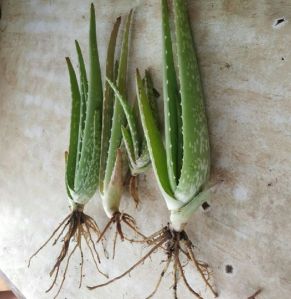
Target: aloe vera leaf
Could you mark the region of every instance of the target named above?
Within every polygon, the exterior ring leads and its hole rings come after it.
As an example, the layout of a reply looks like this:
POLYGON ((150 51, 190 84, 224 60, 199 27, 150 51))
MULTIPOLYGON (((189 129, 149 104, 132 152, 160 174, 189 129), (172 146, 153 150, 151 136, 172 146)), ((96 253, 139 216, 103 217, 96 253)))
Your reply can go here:
POLYGON ((71 112, 70 137, 69 146, 69 151, 67 161, 66 173, 66 177, 67 183, 70 189, 74 190, 74 182, 76 170, 77 158, 77 153, 79 138, 79 130, 80 114, 81 102, 79 88, 76 76, 76 74, 69 58, 67 56, 66 60, 68 68, 70 80, 71 90, 72 105, 71 112))
POLYGON ((178 68, 182 108, 183 138, 183 163, 179 183, 175 192, 175 197, 183 202, 187 202, 197 194, 206 182, 208 178, 210 167, 210 156, 208 130, 200 78, 198 66, 192 35, 191 28, 186 9, 186 1, 182 0, 173 0, 174 12, 178 62, 178 68))
POLYGON ((179 151, 179 146, 182 141, 181 134, 181 128, 179 128, 179 106, 180 100, 178 90, 178 85, 177 81, 172 47, 172 43, 169 20, 169 12, 166 0, 162 0, 162 17, 163 51, 163 79, 164 101, 165 139, 165 141, 167 156, 167 166, 172 190, 175 191, 180 174, 180 170, 182 157, 179 151))
POLYGON ((137 121, 132 109, 128 102, 122 95, 119 91, 115 84, 108 78, 107 77, 107 81, 114 92, 116 97, 120 103, 121 105, 126 118, 127 122, 130 132, 130 136, 132 140, 133 150, 134 160, 138 159, 139 151, 139 144, 137 126, 137 121))
MULTIPOLYGON (((122 137, 121 129, 121 125, 125 124, 125 116, 122 109, 121 105, 118 100, 115 100, 114 105, 113 117, 112 122, 111 133, 108 152, 104 182, 104 190, 109 183, 111 177, 115 162, 116 156, 116 152, 120 145, 122 137)), ((126 21, 125 30, 123 34, 121 52, 119 61, 118 66, 118 74, 116 83, 119 91, 124 97, 126 94, 127 68, 128 60, 129 38, 129 32, 130 30, 133 11, 130 11, 126 21)))
POLYGON ((170 183, 167 168, 166 152, 162 140, 161 135, 157 127, 148 99, 146 95, 145 89, 140 76, 140 75, 137 69, 136 79, 136 83, 138 98, 138 102, 141 119, 142 124, 147 142, 147 144, 151 159, 154 170, 160 186, 162 191, 166 193, 170 196, 174 195, 173 194, 170 183))
POLYGON ((159 112, 158 108, 157 99, 160 96, 158 92, 155 90, 150 72, 149 70, 145 70, 144 84, 146 89, 146 93, 149 100, 150 106, 157 124, 158 128, 160 128, 159 112))
POLYGON ((122 136, 126 151, 130 164, 131 168, 134 168, 135 162, 136 158, 135 160, 133 145, 133 144, 129 129, 127 127, 123 127, 123 125, 121 129, 122 131, 122 136))
MULTIPOLYGON (((149 100, 149 103, 155 119, 158 129, 160 129, 159 112, 158 110, 157 99, 160 95, 155 89, 152 80, 149 70, 145 70, 145 75, 143 81, 145 88, 146 94, 149 100)), ((137 167, 145 168, 149 165, 150 161, 150 159, 146 142, 146 141, 143 134, 143 140, 142 145, 140 151, 140 156, 138 160, 136 162, 137 165, 141 165, 137 167)))
MULTIPOLYGON (((67 194, 70 200, 72 199, 72 198, 69 186, 68 185, 67 172, 66 170, 65 181, 65 182, 67 194)), ((68 159, 68 153, 66 150, 64 155, 65 157, 65 169, 67 169, 68 159)))
POLYGON ((82 53, 80 46, 77 40, 76 39, 75 44, 78 58, 79 66, 80 80, 79 78, 80 86, 81 106, 80 110, 80 114, 79 135, 78 151, 77 162, 77 168, 78 166, 81 155, 83 138, 83 137, 85 125, 86 114, 86 110, 88 95, 88 82, 87 77, 86 70, 82 53))
MULTIPOLYGON (((76 189, 80 189, 84 183, 88 173, 93 156, 93 152, 94 142, 92 139, 92 130, 94 122, 94 116, 97 111, 97 120, 99 123, 97 127, 96 137, 97 141, 96 145, 98 148, 99 157, 97 157, 99 162, 100 156, 101 135, 102 119, 101 117, 102 113, 102 102, 103 98, 101 74, 99 60, 96 35, 96 30, 95 13, 94 6, 92 3, 91 8, 90 20, 89 39, 89 61, 90 67, 89 81, 88 92, 88 99, 86 111, 86 116, 81 156, 79 164, 78 172, 75 181, 76 189)), ((96 172, 99 173, 99 163, 97 163, 96 172)))
POLYGON ((100 145, 98 146, 100 139, 98 135, 99 129, 100 123, 99 119, 101 118, 100 112, 99 111, 95 111, 94 117, 94 121, 92 125, 92 133, 93 131, 92 138, 93 143, 92 154, 92 158, 89 164, 89 168, 85 179, 84 182, 79 190, 76 190, 76 195, 75 201, 81 204, 85 204, 89 201, 96 191, 98 183, 98 168, 100 153, 100 145))
MULTIPOLYGON (((102 126, 101 149, 100 162, 99 185, 100 192, 103 193, 103 182, 105 174, 106 165, 108 152, 111 129, 113 112, 114 94, 107 81, 106 80, 105 85, 103 103, 102 126)), ((121 17, 118 17, 113 27, 110 38, 107 51, 106 68, 106 77, 113 81, 115 80, 116 67, 115 60, 115 56, 116 42, 118 34, 121 21, 121 17)))

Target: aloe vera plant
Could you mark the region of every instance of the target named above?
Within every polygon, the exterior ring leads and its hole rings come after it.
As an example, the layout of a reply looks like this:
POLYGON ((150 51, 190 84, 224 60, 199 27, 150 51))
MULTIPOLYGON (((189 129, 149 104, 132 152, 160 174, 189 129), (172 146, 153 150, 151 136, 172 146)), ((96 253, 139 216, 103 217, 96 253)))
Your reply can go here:
POLYGON ((113 223, 116 225, 116 232, 113 249, 113 256, 114 256, 116 239, 119 234, 121 240, 127 239, 124 234, 122 228, 122 222, 131 230, 143 236, 138 230, 134 218, 126 213, 121 213, 119 209, 128 167, 128 163, 126 159, 124 145, 122 142, 122 127, 125 123, 126 119, 123 109, 120 103, 115 97, 113 92, 110 87, 110 81, 115 83, 120 93, 126 98, 127 86, 127 74, 130 30, 134 11, 130 11, 125 23, 125 29, 123 33, 121 50, 118 62, 114 63, 116 41, 118 29, 117 26, 113 29, 108 49, 106 74, 107 80, 105 87, 104 103, 103 108, 102 132, 100 170, 99 175, 99 192, 101 196, 104 210, 109 219, 109 221, 100 235, 98 241, 101 241, 113 223))
POLYGON ((175 299, 177 296, 177 283, 179 275, 191 293, 198 298, 202 298, 200 294, 191 287, 186 278, 180 257, 180 253, 195 266, 206 284, 216 297, 216 292, 209 281, 210 276, 207 265, 197 260, 192 249, 193 246, 184 229, 191 216, 208 197, 212 190, 206 188, 210 170, 210 152, 207 122, 199 71, 190 23, 187 12, 187 0, 173 0, 177 59, 177 74, 176 72, 168 6, 166 0, 162 0, 163 64, 164 121, 165 131, 165 143, 163 143, 161 134, 156 124, 154 115, 151 110, 149 98, 138 70, 136 76, 136 82, 140 115, 155 176, 164 199, 170 212, 170 224, 148 238, 147 242, 152 248, 147 254, 129 269, 118 277, 114 278, 103 284, 91 287, 91 289, 107 285, 131 272, 136 267, 142 263, 154 252, 161 248, 166 248, 167 261, 159 280, 154 290, 147 298, 151 298, 156 292, 171 262, 173 263, 174 282, 173 287, 175 299))
MULTIPOLYGON (((140 130, 135 111, 135 107, 131 107, 131 106, 127 100, 120 92, 117 86, 108 78, 106 79, 114 92, 116 97, 120 103, 123 109, 127 122, 127 126, 122 126, 121 129, 122 133, 122 137, 128 159, 129 166, 131 175, 129 185, 130 193, 134 200, 137 206, 139 203, 139 199, 137 183, 137 177, 141 174, 146 172, 150 165, 150 158, 144 134, 140 130)), ((158 114, 157 99, 159 96, 159 94, 154 87, 151 76, 149 70, 146 70, 143 82, 144 87, 149 99, 149 102, 157 123, 158 125, 158 114)))
MULTIPOLYGON (((69 58, 66 58, 70 79, 72 103, 69 150, 65 153, 66 167, 66 188, 71 210, 70 214, 64 219, 50 237, 30 259, 34 256, 55 237, 53 245, 60 241, 64 240, 61 251, 50 274, 54 279, 48 291, 52 289, 56 283, 60 272, 60 267, 67 257, 64 273, 58 290, 56 296, 58 295, 64 283, 70 260, 74 252, 79 249, 81 258, 80 287, 82 283, 83 273, 83 264, 84 260, 82 246, 82 240, 88 246, 94 263, 99 273, 106 277, 104 273, 99 270, 98 263, 100 263, 100 259, 93 240, 94 235, 98 238, 102 235, 94 219, 84 213, 84 208, 88 201, 92 199, 98 187, 103 188, 100 183, 104 177, 104 156, 107 149, 105 148, 107 137, 110 133, 111 125, 109 121, 111 112, 113 112, 110 89, 105 85, 104 98, 101 76, 96 34, 96 27, 94 7, 92 3, 90 14, 89 43, 89 77, 87 74, 81 49, 78 42, 75 42, 79 65, 80 78, 78 80, 73 66, 69 58), (76 244, 72 244, 72 240, 76 240, 76 244)), ((118 17, 112 31, 109 46, 107 64, 107 76, 113 79, 113 72, 109 72, 114 63, 114 54, 116 39, 120 23, 120 19, 118 17)), ((120 86, 124 86, 124 71, 127 65, 121 60, 120 65, 120 86)), ((112 150, 111 159, 118 161, 114 171, 118 171, 118 163, 120 163, 120 154, 116 154, 112 150)), ((106 185, 106 190, 111 188, 106 185)), ((113 185, 110 179, 109 184, 113 185)))

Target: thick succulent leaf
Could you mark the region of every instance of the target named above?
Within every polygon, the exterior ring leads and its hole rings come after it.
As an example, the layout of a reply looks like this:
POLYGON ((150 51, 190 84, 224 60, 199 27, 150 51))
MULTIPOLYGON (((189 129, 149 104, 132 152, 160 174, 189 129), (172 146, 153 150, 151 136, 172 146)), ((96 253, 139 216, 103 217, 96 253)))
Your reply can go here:
POLYGON ((163 42, 163 79, 164 101, 165 138, 165 142, 167 155, 167 164, 171 186, 174 192, 180 175, 180 170, 182 157, 179 148, 182 142, 181 129, 179 119, 180 103, 180 99, 178 91, 178 86, 175 69, 170 28, 168 7, 166 0, 162 0, 162 20, 163 42))
MULTIPOLYGON (((72 199, 72 198, 69 186, 68 187, 67 173, 67 171, 65 177, 65 182, 67 194, 70 200, 72 199)), ((67 169, 68 159, 68 153, 69 152, 65 151, 65 169, 67 169)))
POLYGON ((157 127, 160 128, 159 110, 158 108, 157 99, 158 99, 160 95, 156 90, 154 87, 151 75, 149 70, 145 70, 144 84, 146 91, 147 96, 149 100, 150 106, 157 124, 157 127))
POLYGON ((119 91, 115 84, 108 78, 107 77, 107 81, 114 92, 116 97, 120 103, 123 109, 127 122, 130 132, 130 136, 132 140, 134 158, 135 161, 138 157, 139 153, 139 142, 138 138, 137 121, 134 113, 129 103, 128 102, 122 95, 119 91))
MULTIPOLYGON (((119 101, 115 99, 114 106, 113 117, 112 121, 111 134, 110 138, 108 154, 103 188, 105 189, 109 183, 115 163, 117 149, 118 149, 121 143, 122 135, 121 131, 121 127, 125 122, 125 116, 123 110, 119 101)), ((128 62, 129 34, 133 12, 131 10, 126 21, 125 30, 123 34, 122 42, 122 46, 120 56, 118 67, 117 85, 118 89, 122 95, 126 97, 127 66, 128 62)))
POLYGON ((84 205, 91 199, 91 198, 95 193, 97 188, 98 182, 98 169, 100 153, 100 139, 98 135, 101 128, 99 126, 101 125, 99 120, 101 116, 96 110, 94 117, 94 122, 92 125, 92 129, 93 133, 92 135, 93 145, 92 158, 89 164, 90 165, 87 174, 86 178, 80 189, 75 191, 74 201, 84 205))
POLYGON ((181 99, 182 104, 183 142, 183 163, 179 183, 175 192, 175 197, 182 202, 187 202, 193 198, 201 189, 208 179, 210 164, 209 141, 207 123, 197 60, 193 42, 191 28, 186 9, 186 1, 182 0, 173 0, 174 6, 175 26, 177 47, 178 65, 181 99))
MULTIPOLYGON (((92 134, 94 137, 94 117, 96 113, 97 117, 97 121, 100 123, 96 127, 96 137, 98 140, 97 145, 99 148, 101 143, 102 105, 103 95, 102 90, 102 86, 101 75, 98 52, 97 45, 96 32, 95 13, 93 3, 91 7, 90 23, 89 38, 89 51, 90 69, 88 93, 88 100, 87 104, 85 126, 84 130, 83 143, 80 161, 78 171, 75 182, 75 189, 80 190, 84 184, 88 174, 91 164, 93 160, 93 154, 94 140, 92 134)), ((97 163, 96 168, 96 172, 99 173, 99 163, 97 163)), ((98 149, 98 152, 100 156, 100 149, 98 149)), ((97 157, 99 162, 100 157, 101 156, 97 157)))
MULTIPOLYGON (((101 149, 100 163, 99 184, 99 188, 101 193, 103 193, 103 182, 104 178, 108 152, 112 121, 113 109, 114 98, 114 94, 107 81, 106 80, 105 85, 103 103, 102 126, 101 149)), ((116 74, 115 76, 116 71, 115 56, 116 42, 121 20, 120 16, 116 21, 113 27, 110 38, 107 51, 106 68, 106 77, 113 81, 115 80, 116 74)))
POLYGON ((74 189, 74 183, 76 170, 77 158, 77 154, 79 138, 79 130, 80 114, 81 102, 79 89, 77 80, 75 72, 69 58, 66 58, 70 79, 72 101, 71 116, 70 134, 69 149, 66 171, 66 177, 67 183, 70 189, 74 189))
POLYGON ((150 106, 149 101, 146 95, 145 89, 140 76, 139 72, 137 70, 136 81, 138 98, 138 102, 142 125, 143 127, 153 167, 155 174, 159 183, 160 188, 162 192, 167 194, 171 197, 173 194, 170 183, 168 175, 167 167, 166 154, 164 146, 162 140, 161 135, 158 129, 150 106))
POLYGON ((127 127, 123 127, 122 125, 122 136, 126 151, 130 164, 131 168, 134 168, 135 162, 136 161, 134 153, 133 144, 129 129, 127 127))
POLYGON ((80 114, 79 135, 77 162, 77 169, 78 167, 79 161, 81 156, 82 144, 85 125, 86 114, 86 110, 88 94, 88 82, 87 77, 86 70, 82 53, 80 46, 77 40, 75 42, 79 65, 80 79, 79 78, 80 86, 81 105, 80 114))

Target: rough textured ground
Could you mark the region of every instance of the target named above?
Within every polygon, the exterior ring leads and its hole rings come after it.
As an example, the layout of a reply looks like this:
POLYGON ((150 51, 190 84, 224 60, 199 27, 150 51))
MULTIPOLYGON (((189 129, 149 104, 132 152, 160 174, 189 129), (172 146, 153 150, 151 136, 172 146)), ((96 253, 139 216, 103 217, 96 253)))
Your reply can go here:
MULTIPOLYGON (((291 58, 290 54, 291 36, 291 1, 193 0, 190 4, 191 17, 202 72, 211 136, 213 167, 213 182, 222 177, 224 182, 210 201, 210 209, 197 211, 187 229, 189 235, 197 246, 196 253, 212 266, 216 285, 222 299, 245 299, 261 287, 263 291, 257 298, 274 299, 287 299, 291 297, 291 241, 291 201, 290 175, 291 171, 291 58), (233 267, 233 273, 225 273, 226 264, 233 267), (276 19, 286 18, 276 27, 276 19)), ((83 1, 1 0, 0 41, 0 222, 0 268, 24 295, 28 299, 52 298, 51 294, 43 293, 49 284, 48 272, 57 253, 55 249, 48 247, 35 259, 30 270, 26 266, 28 258, 68 212, 64 182, 64 152, 67 148, 70 110, 70 98, 68 78, 64 57, 70 55, 76 62, 73 41, 77 38, 86 50, 89 2, 83 1)), ((151 67, 158 86, 161 91, 161 59, 160 14, 159 1, 95 0, 97 16, 97 27, 100 56, 103 63, 110 28, 115 18, 126 13, 131 7, 136 7, 130 67, 131 78, 135 67, 151 67)), ((160 273, 158 266, 163 256, 158 255, 127 278, 104 289, 91 292, 77 287, 79 272, 76 272, 79 256, 74 260, 60 298, 79 299, 101 298, 128 299, 145 298, 151 291, 160 273)), ((123 209, 134 215, 145 233, 151 233, 167 223, 167 211, 150 171, 141 184, 142 208, 135 212, 133 203, 125 197, 123 203, 123 209)), ((115 264, 110 261, 103 262, 103 269, 111 275, 118 274, 144 253, 147 249, 119 243, 115 264)), ((107 221, 96 196, 88 207, 88 212, 102 227, 107 221)), ((200 280, 196 280, 195 271, 189 270, 189 279, 206 298, 210 298, 200 280)), ((171 274, 163 284, 156 298, 170 297, 171 274)), ((103 280, 96 276, 93 265, 87 264, 85 281, 92 283, 103 280)), ((181 283, 179 289, 180 299, 192 298, 181 283)))

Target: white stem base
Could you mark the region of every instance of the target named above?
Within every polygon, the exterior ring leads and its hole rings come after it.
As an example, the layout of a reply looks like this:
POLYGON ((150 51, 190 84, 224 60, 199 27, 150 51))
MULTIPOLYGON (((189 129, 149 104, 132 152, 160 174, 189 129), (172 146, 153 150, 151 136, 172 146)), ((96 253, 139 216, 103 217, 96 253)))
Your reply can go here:
POLYGON ((112 192, 110 192, 105 194, 102 197, 102 202, 103 208, 108 218, 112 218, 113 215, 117 212, 119 212, 120 198, 120 196, 113 196, 112 192))
POLYGON ((196 210, 200 207, 202 203, 209 199, 210 195, 213 191, 215 187, 213 187, 201 192, 197 195, 190 201, 186 204, 180 208, 171 210, 170 221, 171 219, 171 224, 174 230, 179 232, 183 230, 191 217, 196 210))
POLYGON ((184 230, 186 225, 187 225, 187 222, 183 222, 183 220, 181 223, 181 218, 176 216, 178 215, 176 214, 175 213, 171 212, 170 219, 170 224, 172 229, 177 232, 180 232, 184 230))

